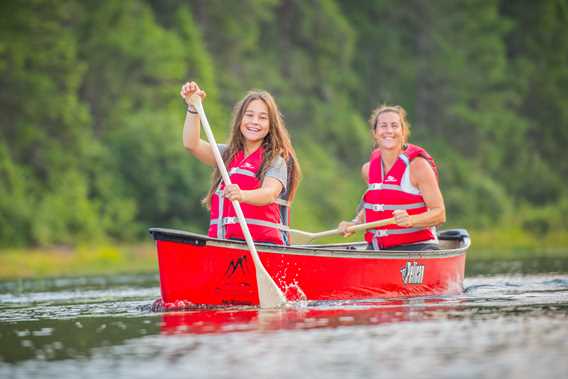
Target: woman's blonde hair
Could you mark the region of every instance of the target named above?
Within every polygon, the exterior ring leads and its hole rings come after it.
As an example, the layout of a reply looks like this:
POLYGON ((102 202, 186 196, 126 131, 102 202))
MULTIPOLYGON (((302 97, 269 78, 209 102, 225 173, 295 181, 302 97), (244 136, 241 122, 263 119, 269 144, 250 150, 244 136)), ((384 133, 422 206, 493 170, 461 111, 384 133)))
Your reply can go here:
MULTIPOLYGON (((265 104, 268 110, 269 126, 269 130, 262 143, 264 151, 262 164, 256 175, 258 180, 262 182, 272 162, 277 156, 281 156, 286 162, 288 167, 288 200, 292 201, 295 196, 298 185, 301 179, 301 169, 299 164, 286 127, 282 116, 279 111, 275 101, 271 94, 266 91, 258 90, 252 90, 247 93, 243 99, 236 104, 233 110, 231 133, 227 148, 223 154, 223 160, 226 166, 232 161, 237 153, 245 148, 245 139, 240 130, 240 126, 245 113, 249 105, 252 101, 259 100, 265 104)), ((211 186, 207 195, 202 201, 209 209, 211 205, 211 200, 214 192, 221 181, 221 176, 218 168, 215 168, 212 177, 211 186)))
POLYGON ((393 106, 383 104, 374 109, 369 119, 369 123, 373 131, 376 129, 379 115, 383 113, 392 112, 398 114, 400 119, 401 124, 403 131, 403 145, 407 144, 410 134, 410 130, 411 126, 407 118, 407 113, 405 109, 401 106, 397 105, 393 106))

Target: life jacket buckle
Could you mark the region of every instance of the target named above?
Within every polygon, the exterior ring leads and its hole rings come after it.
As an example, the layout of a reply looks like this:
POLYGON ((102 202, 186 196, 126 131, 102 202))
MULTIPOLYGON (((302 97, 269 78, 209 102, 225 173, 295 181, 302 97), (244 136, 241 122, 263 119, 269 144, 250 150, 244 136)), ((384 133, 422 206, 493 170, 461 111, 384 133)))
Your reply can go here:
POLYGON ((234 224, 238 222, 238 218, 236 217, 227 217, 223 219, 223 223, 227 225, 232 224, 234 224))
POLYGON ((376 237, 386 237, 388 235, 388 231, 383 229, 379 229, 381 230, 375 230, 375 233, 374 233, 376 237))
POLYGON ((372 210, 376 212, 380 212, 384 211, 384 204, 373 204, 372 206, 372 210))
POLYGON ((368 190, 381 190, 383 185, 382 183, 373 183, 368 186, 368 190))

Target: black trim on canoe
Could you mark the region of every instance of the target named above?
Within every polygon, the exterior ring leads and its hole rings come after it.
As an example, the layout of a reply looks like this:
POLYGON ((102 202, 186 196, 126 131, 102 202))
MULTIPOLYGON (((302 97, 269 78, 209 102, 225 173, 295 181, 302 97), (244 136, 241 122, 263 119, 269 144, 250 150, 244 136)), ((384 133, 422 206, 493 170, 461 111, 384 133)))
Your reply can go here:
POLYGON ((187 243, 198 246, 202 246, 206 245, 207 241, 214 240, 222 241, 224 240, 213 238, 208 236, 186 232, 181 230, 174 229, 158 228, 150 228, 149 233, 151 234, 155 241, 162 240, 160 241, 180 242, 187 243))
MULTIPOLYGON (((289 254, 300 253, 303 251, 317 252, 327 254, 332 252, 336 253, 369 257, 373 256, 377 253, 381 253, 381 255, 393 257, 398 256, 430 256, 432 257, 459 254, 463 254, 469 248, 470 240, 468 232, 464 229, 450 229, 437 232, 439 240, 455 241, 460 245, 449 249, 429 251, 402 251, 390 252, 372 251, 366 250, 367 243, 365 241, 359 242, 328 244, 298 245, 285 246, 266 243, 254 243, 265 252, 283 252, 289 254)), ((219 239, 200 234, 175 229, 159 228, 150 228, 149 232, 156 241, 166 241, 190 244, 197 246, 204 246, 210 243, 219 243, 223 245, 232 246, 246 245, 245 241, 219 239)))

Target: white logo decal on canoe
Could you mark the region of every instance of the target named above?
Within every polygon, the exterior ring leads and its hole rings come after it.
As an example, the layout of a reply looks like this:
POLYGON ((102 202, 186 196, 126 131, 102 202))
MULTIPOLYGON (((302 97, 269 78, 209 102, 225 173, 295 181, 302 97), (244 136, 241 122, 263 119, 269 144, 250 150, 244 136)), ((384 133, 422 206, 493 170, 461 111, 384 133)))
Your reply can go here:
POLYGON ((401 268, 400 271, 402 276, 402 280, 404 284, 421 284, 423 281, 425 266, 421 265, 416 262, 406 262, 406 265, 401 268))

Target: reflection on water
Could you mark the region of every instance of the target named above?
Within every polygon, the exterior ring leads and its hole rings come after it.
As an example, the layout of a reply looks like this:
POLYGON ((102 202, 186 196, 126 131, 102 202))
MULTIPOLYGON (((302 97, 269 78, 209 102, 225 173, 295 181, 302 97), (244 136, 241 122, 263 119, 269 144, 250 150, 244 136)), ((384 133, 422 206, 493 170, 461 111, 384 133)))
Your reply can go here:
POLYGON ((400 300, 373 302, 323 302, 300 306, 294 305, 282 310, 272 310, 244 309, 240 308, 215 310, 194 310, 175 312, 167 312, 162 315, 161 332, 165 334, 190 334, 223 333, 243 331, 269 331, 298 329, 335 328, 346 326, 365 325, 371 325, 404 321, 419 321, 433 318, 436 310, 435 304, 440 304, 443 300, 435 299, 419 299, 412 302, 405 300, 400 300), (419 302, 425 305, 430 305, 427 312, 415 306, 419 302))
POLYGON ((158 313, 151 311, 151 304, 159 295, 158 278, 154 275, 10 282, 0 283, 0 377, 58 377, 62 378, 111 377, 154 378, 158 376, 186 378, 257 377, 286 378, 292 377, 353 378, 366 377, 503 378, 564 377, 568 369, 565 357, 568 352, 568 270, 551 270, 540 274, 498 274, 470 275, 465 282, 465 292, 460 296, 364 301, 322 302, 300 302, 280 310, 263 310, 253 307, 234 307, 195 309, 185 311, 158 313))

